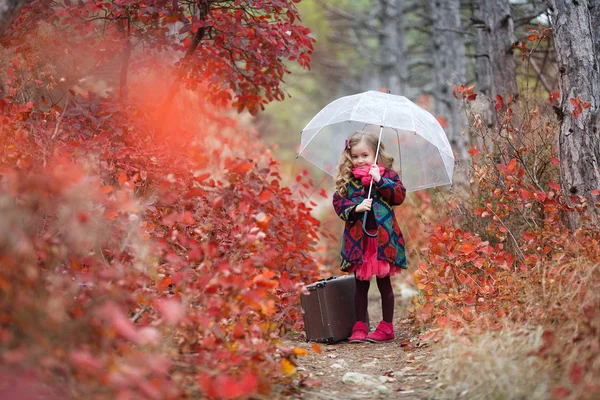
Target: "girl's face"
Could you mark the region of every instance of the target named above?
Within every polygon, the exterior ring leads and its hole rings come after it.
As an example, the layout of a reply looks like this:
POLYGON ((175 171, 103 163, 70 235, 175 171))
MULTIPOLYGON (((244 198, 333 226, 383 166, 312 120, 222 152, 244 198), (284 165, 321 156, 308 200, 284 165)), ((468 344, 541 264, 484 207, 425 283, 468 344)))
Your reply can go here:
POLYGON ((375 155, 373 151, 368 147, 366 143, 361 142, 351 148, 351 158, 352 164, 354 168, 366 167, 370 167, 374 162, 375 155))

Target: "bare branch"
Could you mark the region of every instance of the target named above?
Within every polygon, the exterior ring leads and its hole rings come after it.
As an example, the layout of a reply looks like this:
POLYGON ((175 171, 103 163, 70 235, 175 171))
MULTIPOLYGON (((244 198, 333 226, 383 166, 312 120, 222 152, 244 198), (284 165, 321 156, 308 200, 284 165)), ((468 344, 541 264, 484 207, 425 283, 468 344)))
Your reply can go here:
POLYGON ((542 70, 537 63, 533 57, 529 57, 529 60, 531 65, 534 69, 537 74, 540 81, 543 85, 545 89, 549 92, 552 90, 552 86, 550 85, 546 79, 545 75, 544 75, 542 70))
POLYGON ((12 22, 18 13, 21 8, 26 2, 25 0, 0 0, 0 38, 4 33, 4 32, 12 22))

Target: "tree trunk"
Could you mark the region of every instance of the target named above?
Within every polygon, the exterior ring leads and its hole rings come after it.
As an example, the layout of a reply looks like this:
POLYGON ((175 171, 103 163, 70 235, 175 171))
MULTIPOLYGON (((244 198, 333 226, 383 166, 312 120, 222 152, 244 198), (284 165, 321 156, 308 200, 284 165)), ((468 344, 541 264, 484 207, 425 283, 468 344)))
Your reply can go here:
POLYGON ((514 33, 514 26, 511 14, 509 0, 475 0, 476 14, 474 21, 476 29, 476 50, 477 54, 476 69, 476 76, 478 92, 486 97, 490 102, 490 109, 484 117, 486 124, 491 125, 493 121, 492 104, 497 94, 504 97, 518 94, 516 75, 516 68, 513 53, 512 44, 516 41, 514 33))
POLYGON ((6 30, 18 13, 21 7, 25 4, 25 0, 0 0, 0 38, 3 35, 5 30, 6 30))
POLYGON ((395 22, 396 35, 395 52, 396 56, 395 71, 397 86, 392 91, 398 94, 406 96, 408 95, 410 86, 409 82, 410 70, 409 63, 408 44, 406 39, 408 35, 408 27, 406 15, 406 8, 410 5, 404 0, 396 0, 397 12, 395 22))
POLYGON ((128 99, 128 86, 127 82, 128 78, 128 72, 132 50, 131 35, 131 23, 129 13, 125 19, 121 20, 119 25, 122 32, 126 39, 125 46, 123 50, 123 54, 120 73, 120 95, 122 99, 128 99))
POLYGON ((464 160, 468 158, 469 141, 467 134, 461 134, 467 127, 465 115, 460 109, 460 103, 452 94, 452 84, 465 84, 465 51, 463 39, 461 32, 460 7, 460 0, 429 0, 429 7, 432 23, 432 29, 431 33, 433 44, 432 56, 433 60, 433 74, 434 86, 433 90, 436 114, 446 118, 447 124, 445 131, 458 159, 464 160))
MULTIPOLYGON (((594 53, 594 43, 590 11, 588 7, 588 0, 580 0, 576 3, 569 0, 549 0, 548 4, 553 28, 559 75, 559 88, 561 95, 560 107, 562 115, 559 143, 561 185, 566 195, 582 195, 587 199, 593 222, 597 221, 600 209, 594 205, 600 197, 592 194, 592 190, 600 189, 600 138, 598 130, 598 114, 600 103, 600 77, 597 58, 594 53), (591 102, 589 109, 582 109, 582 113, 577 116, 573 114, 574 107, 570 100, 579 98, 582 103, 591 102)), ((577 228, 582 222, 571 214, 569 221, 571 229, 577 228)))
POLYGON ((592 26, 594 45, 595 53, 597 62, 600 62, 600 2, 597 0, 592 0, 590 11, 592 26))
MULTIPOLYGON (((189 62, 205 35, 207 28, 205 27, 200 27, 193 36, 191 43, 184 56, 180 61, 180 65, 177 71, 174 81, 169 88, 164 102, 163 103, 161 108, 164 114, 164 121, 166 121, 172 107, 174 99, 180 88, 182 81, 186 74, 189 67, 189 62)), ((199 19, 203 20, 209 15, 211 3, 207 2, 199 6, 199 19)), ((161 131, 165 126, 160 126, 161 131)))
MULTIPOLYGON (((493 67, 492 34, 492 24, 490 23, 492 11, 489 2, 485 0, 475 0, 475 18, 473 21, 475 28, 476 35, 475 39, 476 55, 475 67, 476 83, 477 90, 480 96, 490 98, 493 91, 493 67)), ((486 125, 491 126, 493 120, 491 107, 487 107, 481 115, 486 125)))
POLYGON ((514 96, 518 94, 516 75, 516 69, 512 45, 517 41, 514 32, 514 25, 508 0, 496 0, 492 2, 493 27, 492 32, 493 33, 492 42, 494 79, 493 84, 492 101, 498 94, 504 97, 510 95, 514 96))
POLYGON ((391 90, 395 79, 395 48, 396 38, 395 19, 394 0, 379 0, 379 18, 380 31, 378 35, 380 60, 379 83, 381 89, 391 90))

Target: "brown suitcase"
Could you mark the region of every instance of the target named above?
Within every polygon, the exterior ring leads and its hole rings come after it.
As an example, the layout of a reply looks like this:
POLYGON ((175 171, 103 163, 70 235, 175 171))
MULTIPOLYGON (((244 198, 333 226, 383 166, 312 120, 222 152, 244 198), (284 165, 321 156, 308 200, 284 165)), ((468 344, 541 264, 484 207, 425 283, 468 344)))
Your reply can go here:
POLYGON ((309 294, 301 296, 301 305, 304 312, 304 322, 307 341, 331 344, 346 339, 350 334, 356 320, 354 295, 356 286, 353 274, 345 276, 328 278, 306 286, 309 294))

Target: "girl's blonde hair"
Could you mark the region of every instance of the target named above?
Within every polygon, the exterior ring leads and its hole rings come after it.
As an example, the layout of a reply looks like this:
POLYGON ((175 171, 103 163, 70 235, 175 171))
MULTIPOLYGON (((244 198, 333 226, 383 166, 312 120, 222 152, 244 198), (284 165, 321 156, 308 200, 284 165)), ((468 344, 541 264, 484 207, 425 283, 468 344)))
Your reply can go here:
MULTIPOLYGON (((335 177, 335 186, 336 190, 341 196, 345 197, 347 193, 346 186, 353 177, 352 168, 351 149, 355 146, 361 143, 365 143, 373 152, 373 154, 377 154, 377 146, 379 139, 377 134, 371 132, 355 131, 348 139, 348 143, 346 147, 343 151, 338 166, 337 173, 335 177)), ((387 169, 392 169, 394 158, 385 152, 385 147, 381 142, 378 156, 377 163, 387 169)))

